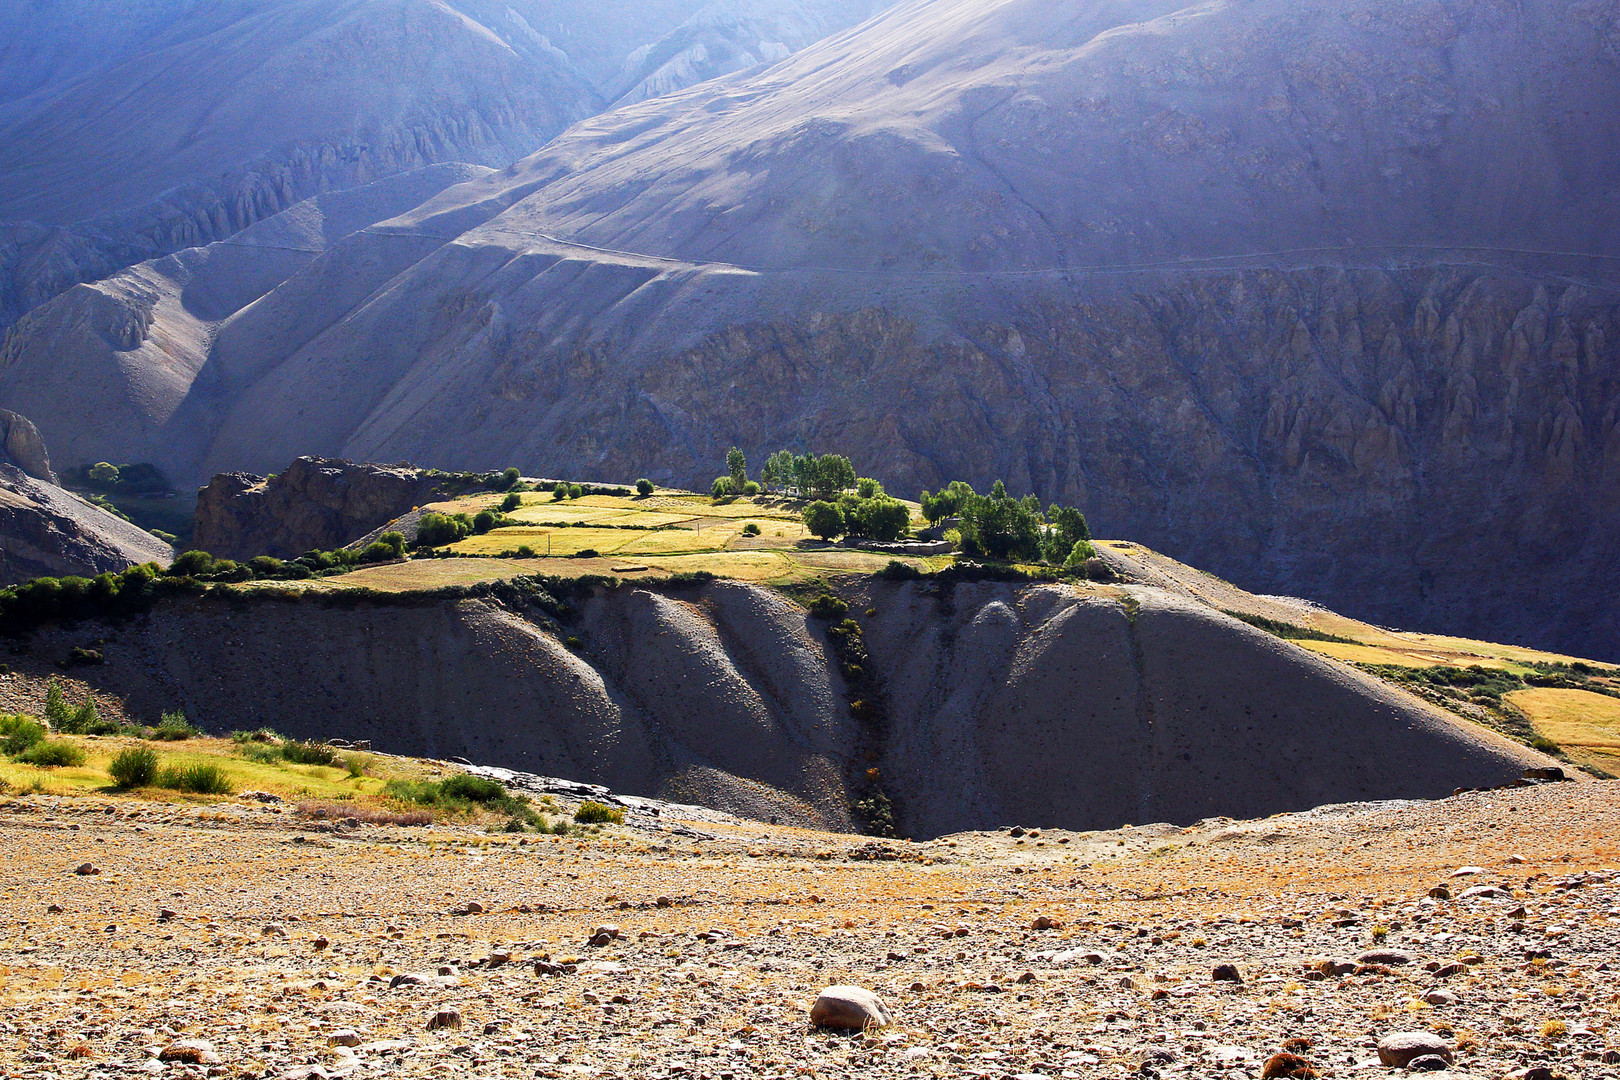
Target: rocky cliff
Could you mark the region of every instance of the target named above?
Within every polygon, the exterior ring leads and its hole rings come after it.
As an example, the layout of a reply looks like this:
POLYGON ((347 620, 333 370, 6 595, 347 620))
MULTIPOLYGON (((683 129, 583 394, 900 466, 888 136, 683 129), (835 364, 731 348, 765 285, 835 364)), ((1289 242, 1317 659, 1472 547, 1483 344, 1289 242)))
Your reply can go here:
POLYGON ((379 750, 474 760, 807 825, 844 830, 856 822, 850 805, 878 785, 893 800, 901 830, 916 837, 1018 822, 1082 829, 1220 815, 1253 816, 1341 801, 1447 795, 1457 786, 1505 784, 1546 759, 1359 674, 1164 590, 873 583, 855 598, 877 696, 855 707, 822 622, 767 589, 725 582, 661 592, 629 586, 573 597, 560 623, 518 599, 350 601, 337 594, 298 602, 191 600, 166 604, 120 627, 53 628, 34 635, 17 663, 32 671, 93 633, 107 661, 82 676, 142 714, 182 704, 190 717, 221 731, 270 725, 293 736, 369 738, 379 750))
POLYGON ((169 545, 132 524, 48 482, 34 478, 11 464, 0 463, 0 585, 12 585, 38 577, 91 576, 104 572, 116 572, 141 563, 152 562, 167 565, 174 553, 169 545))
POLYGON ((194 523, 193 547, 219 557, 243 560, 259 555, 293 557, 314 549, 328 550, 343 547, 415 507, 431 500, 445 477, 406 466, 384 466, 302 456, 280 473, 267 478, 240 473, 219 475, 199 491, 194 523))

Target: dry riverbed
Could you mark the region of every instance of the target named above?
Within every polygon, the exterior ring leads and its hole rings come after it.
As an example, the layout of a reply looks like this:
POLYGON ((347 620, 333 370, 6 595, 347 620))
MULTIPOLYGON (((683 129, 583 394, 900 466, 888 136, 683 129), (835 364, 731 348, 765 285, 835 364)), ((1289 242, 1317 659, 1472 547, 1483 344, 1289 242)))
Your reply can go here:
POLYGON ((1248 821, 1077 834, 1041 830, 968 834, 917 845, 713 820, 639 822, 582 838, 307 823, 286 807, 237 801, 205 806, 30 795, 0 800, 0 1075, 613 1077, 1056 1076, 1256 1079, 1286 1042, 1322 1076, 1387 1075, 1376 1045, 1391 1032, 1428 1031, 1445 1042, 1454 1074, 1496 1078, 1534 1067, 1572 1078, 1620 1078, 1620 1030, 1610 1031, 1620 984, 1620 782, 1473 793, 1434 803, 1361 805, 1248 821), (861 1034, 812 1029, 807 1012, 820 989, 836 983, 870 987, 883 997, 895 1024, 861 1034), (1212 977, 1227 964, 1242 981, 1212 977))

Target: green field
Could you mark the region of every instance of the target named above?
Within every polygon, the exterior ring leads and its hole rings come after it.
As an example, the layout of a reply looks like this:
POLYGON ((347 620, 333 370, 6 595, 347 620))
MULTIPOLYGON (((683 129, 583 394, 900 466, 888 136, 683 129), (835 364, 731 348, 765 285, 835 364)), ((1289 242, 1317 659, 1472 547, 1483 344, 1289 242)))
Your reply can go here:
POLYGON ((1529 717, 1538 734, 1558 744, 1571 759, 1582 765, 1594 765, 1611 774, 1620 775, 1620 699, 1584 690, 1540 687, 1508 693, 1504 698, 1529 717))

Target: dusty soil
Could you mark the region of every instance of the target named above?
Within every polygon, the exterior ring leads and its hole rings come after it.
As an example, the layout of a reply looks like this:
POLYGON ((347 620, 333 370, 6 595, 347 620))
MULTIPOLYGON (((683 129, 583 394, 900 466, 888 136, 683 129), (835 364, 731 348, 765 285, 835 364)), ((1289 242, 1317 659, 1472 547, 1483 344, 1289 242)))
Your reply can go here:
POLYGON ((1381 1073, 1374 1044, 1394 1030, 1435 1031, 1455 1050, 1454 1073, 1495 1078, 1531 1065, 1589 1080, 1617 1075, 1610 1023, 1620 982, 1620 783, 1586 783, 1469 794, 1431 803, 1357 804, 1251 822, 1139 827, 1112 833, 972 833, 916 845, 718 820, 646 822, 585 837, 485 835, 468 829, 339 828, 325 833, 276 806, 188 806, 28 796, 0 802, 0 842, 7 854, 0 931, 0 1073, 12 1076, 200 1075, 575 1076, 729 1078, 845 1075, 1255 1077, 1286 1039, 1310 1040, 1303 1052, 1326 1077, 1381 1073), (812 1030, 806 1010, 820 988, 844 982, 877 989, 897 1022, 863 1036, 812 1030), (1307 972, 1316 959, 1359 956, 1374 948, 1404 950, 1411 958, 1332 977, 1307 972), (158 1059, 182 1040, 207 1040, 196 1064, 158 1059), (389 987, 401 973, 430 975, 438 985, 389 987), (586 943, 606 923, 623 936, 600 948, 586 943), (427 1029, 444 1009, 459 1012, 460 1028, 427 1029), (1212 980, 1218 964, 1235 964, 1242 983, 1212 980), (1478 885, 1500 886, 1500 897, 1462 897, 1478 885), (1457 1001, 1432 1007, 1420 999, 1442 989, 1457 1001))

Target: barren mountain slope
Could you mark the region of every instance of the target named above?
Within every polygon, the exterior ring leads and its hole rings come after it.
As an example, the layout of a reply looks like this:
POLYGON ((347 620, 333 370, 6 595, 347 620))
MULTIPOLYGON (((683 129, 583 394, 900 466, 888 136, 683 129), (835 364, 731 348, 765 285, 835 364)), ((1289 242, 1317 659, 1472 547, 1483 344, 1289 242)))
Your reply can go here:
POLYGON ((293 735, 368 738, 380 749, 487 763, 608 785, 617 790, 826 827, 848 828, 851 803, 877 784, 892 800, 903 832, 926 836, 1013 820, 1077 828, 1269 813, 1350 799, 1437 796, 1459 786, 1500 785, 1547 759, 1354 671, 1159 589, 1099 590, 991 585, 872 584, 856 601, 875 610, 861 619, 880 696, 856 711, 821 622, 766 589, 716 582, 698 589, 598 589, 559 626, 530 609, 480 600, 310 598, 299 602, 202 600, 168 603, 124 627, 83 626, 42 632, 15 664, 38 675, 80 638, 97 637, 107 662, 81 676, 141 715, 182 704, 192 718, 218 728, 274 727, 293 735))
POLYGON ((100 278, 124 265, 223 237, 314 192, 361 183, 407 168, 448 160, 505 166, 631 87, 645 97, 780 57, 871 13, 871 0, 754 0, 749 4, 703 3, 699 0, 618 0, 607 5, 570 0, 273 0, 267 3, 128 0, 64 0, 60 3, 8 5, 0 14, 0 326, 76 282, 100 278))
POLYGON ((0 585, 12 585, 38 577, 93 576, 147 562, 168 563, 175 555, 171 546, 134 525, 46 481, 34 478, 12 465, 0 462, 0 585))
MULTIPOLYGON (((1620 410, 1614 280, 1620 84, 1615 13, 1600 4, 1275 0, 1181 8, 1172 0, 1082 4, 934 0, 904 5, 756 75, 710 83, 581 123, 512 171, 450 190, 411 214, 353 237, 222 327, 204 372, 227 371, 189 474, 272 469, 299 453, 698 481, 733 442, 755 454, 783 443, 855 451, 862 469, 903 490, 961 476, 1082 504, 1104 533, 1132 536, 1260 590, 1309 595, 1357 616, 1620 657, 1620 626, 1599 600, 1619 587, 1620 410)), ((0 371, 0 402, 20 374, 0 371)))

